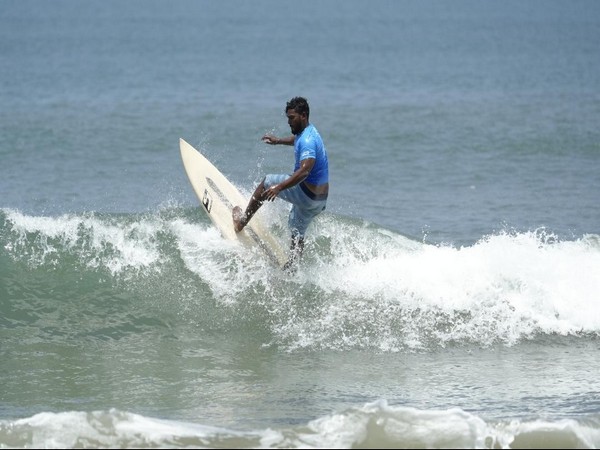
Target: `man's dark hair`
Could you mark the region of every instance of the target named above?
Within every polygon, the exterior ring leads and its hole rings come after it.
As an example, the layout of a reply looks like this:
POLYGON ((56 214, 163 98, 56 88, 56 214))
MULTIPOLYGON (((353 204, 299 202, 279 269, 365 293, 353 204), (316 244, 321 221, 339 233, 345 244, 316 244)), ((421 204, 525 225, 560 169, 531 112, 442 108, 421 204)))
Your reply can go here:
POLYGON ((309 107, 308 103, 306 99, 302 97, 295 97, 286 103, 286 114, 288 110, 291 109, 300 114, 305 113, 308 120, 309 116, 309 107))

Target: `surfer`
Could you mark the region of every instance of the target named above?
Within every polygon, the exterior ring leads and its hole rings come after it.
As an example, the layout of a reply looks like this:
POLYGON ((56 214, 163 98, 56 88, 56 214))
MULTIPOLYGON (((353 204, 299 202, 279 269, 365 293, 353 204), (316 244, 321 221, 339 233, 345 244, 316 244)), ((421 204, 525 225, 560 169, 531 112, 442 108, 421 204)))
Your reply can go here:
POLYGON ((296 97, 287 102, 285 111, 292 134, 291 136, 279 138, 271 134, 265 134, 261 139, 266 143, 272 145, 284 145, 295 146, 295 165, 293 174, 268 174, 257 187, 244 212, 240 206, 234 207, 232 213, 235 232, 240 232, 248 223, 265 201, 274 201, 278 196, 292 204, 287 223, 291 231, 291 257, 283 268, 290 269, 301 256, 304 248, 304 238, 306 230, 313 219, 325 209, 329 190, 329 177, 327 152, 319 132, 309 121, 309 106, 306 98, 296 97))

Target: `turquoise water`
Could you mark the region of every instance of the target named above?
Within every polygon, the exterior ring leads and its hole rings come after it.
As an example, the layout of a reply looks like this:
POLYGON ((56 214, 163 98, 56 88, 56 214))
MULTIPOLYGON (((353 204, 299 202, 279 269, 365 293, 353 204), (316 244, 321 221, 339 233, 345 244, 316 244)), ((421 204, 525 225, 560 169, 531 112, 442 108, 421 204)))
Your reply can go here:
MULTIPOLYGON (((600 131, 600 12, 597 2, 310 2, 294 6, 276 2, 142 2, 6 1, 0 11, 0 397, 0 446, 13 447, 434 447, 599 447, 600 439, 599 333, 600 259, 600 131), (331 193, 327 209, 308 232, 306 255, 296 275, 280 274, 263 258, 222 239, 201 210, 180 162, 179 137, 203 151, 247 196, 265 173, 289 171, 294 163, 289 148, 265 146, 259 139, 266 132, 287 135, 284 103, 295 94, 308 97, 312 120, 325 140, 330 157, 331 193)), ((276 238, 287 243, 286 205, 276 201, 264 213, 276 238)))

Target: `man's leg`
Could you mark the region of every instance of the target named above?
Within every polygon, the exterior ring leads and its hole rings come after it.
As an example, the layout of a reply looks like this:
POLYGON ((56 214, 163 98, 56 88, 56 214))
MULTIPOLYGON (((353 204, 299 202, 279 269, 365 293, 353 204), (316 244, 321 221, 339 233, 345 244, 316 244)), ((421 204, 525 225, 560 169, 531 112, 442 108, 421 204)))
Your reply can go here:
POLYGON ((290 250, 290 257, 284 266, 284 270, 296 270, 296 264, 300 259, 304 249, 304 237, 297 233, 293 233, 292 236, 290 250))
POLYGON ((235 231, 240 232, 247 224, 262 205, 265 202, 261 199, 265 190, 264 183, 264 179, 256 188, 246 208, 245 212, 243 212, 240 206, 235 206, 232 211, 233 222, 235 231))

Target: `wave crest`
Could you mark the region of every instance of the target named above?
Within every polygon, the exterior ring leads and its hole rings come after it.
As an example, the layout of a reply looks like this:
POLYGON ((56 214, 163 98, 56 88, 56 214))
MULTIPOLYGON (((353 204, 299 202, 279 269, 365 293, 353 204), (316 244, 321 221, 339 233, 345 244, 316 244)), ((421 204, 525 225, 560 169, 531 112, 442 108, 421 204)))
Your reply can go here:
MULTIPOLYGON (((513 345, 521 341, 548 336, 600 336, 600 277, 600 240, 597 235, 587 235, 578 240, 562 241, 542 230, 522 233, 503 232, 484 237, 472 246, 433 245, 419 242, 362 220, 325 214, 317 219, 312 239, 308 240, 304 260, 295 276, 280 272, 261 256, 224 239, 196 209, 180 210, 174 209, 146 215, 97 215, 92 213, 54 217, 29 216, 13 210, 1 210, 5 220, 0 232, 2 254, 11 260, 16 275, 23 266, 46 273, 54 271, 82 272, 92 277, 98 272, 116 283, 125 278, 131 291, 176 309, 192 309, 210 305, 212 323, 234 327, 268 329, 271 337, 267 345, 279 345, 291 351, 303 348, 344 350, 362 347, 387 352, 428 350, 453 345, 513 345)), ((272 230, 279 239, 287 239, 281 217, 274 220, 272 230)), ((195 313, 194 320, 207 320, 195 313)))

